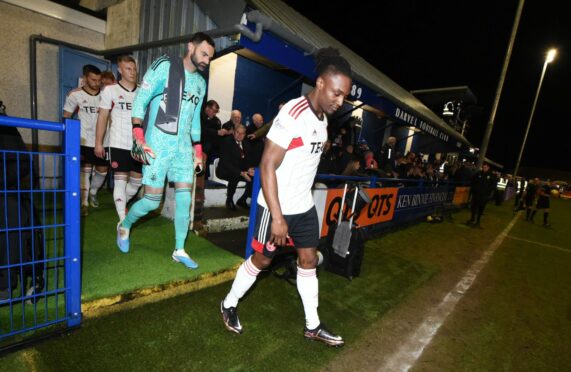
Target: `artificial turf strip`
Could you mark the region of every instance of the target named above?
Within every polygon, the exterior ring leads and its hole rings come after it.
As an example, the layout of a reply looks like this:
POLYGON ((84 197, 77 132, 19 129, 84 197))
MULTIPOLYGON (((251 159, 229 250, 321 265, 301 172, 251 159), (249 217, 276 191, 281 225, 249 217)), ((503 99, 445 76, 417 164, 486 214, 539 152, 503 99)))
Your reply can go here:
POLYGON ((83 302, 131 292, 138 289, 159 286, 170 282, 191 281, 207 273, 214 273, 226 270, 240 262, 241 258, 234 255, 189 232, 185 246, 186 252, 201 265, 197 270, 189 270, 181 264, 173 262, 171 257, 174 247, 174 223, 168 219, 152 214, 138 222, 131 231, 131 248, 128 254, 121 253, 116 246, 116 225, 118 220, 110 193, 105 191, 100 193, 100 208, 90 208, 88 217, 82 218, 82 256, 83 260, 82 295, 83 302))

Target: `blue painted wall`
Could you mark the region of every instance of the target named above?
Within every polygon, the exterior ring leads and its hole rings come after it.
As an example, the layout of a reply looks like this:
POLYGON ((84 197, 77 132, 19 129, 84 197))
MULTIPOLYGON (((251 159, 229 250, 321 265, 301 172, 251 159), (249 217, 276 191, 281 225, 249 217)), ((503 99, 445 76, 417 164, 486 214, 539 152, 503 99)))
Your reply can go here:
POLYGON ((272 119, 278 113, 278 106, 281 101, 288 101, 301 95, 302 81, 296 81, 295 77, 280 73, 260 64, 238 55, 235 79, 235 86, 233 104, 232 109, 237 109, 241 111, 243 116, 243 122, 257 112, 262 114, 266 122, 272 119))

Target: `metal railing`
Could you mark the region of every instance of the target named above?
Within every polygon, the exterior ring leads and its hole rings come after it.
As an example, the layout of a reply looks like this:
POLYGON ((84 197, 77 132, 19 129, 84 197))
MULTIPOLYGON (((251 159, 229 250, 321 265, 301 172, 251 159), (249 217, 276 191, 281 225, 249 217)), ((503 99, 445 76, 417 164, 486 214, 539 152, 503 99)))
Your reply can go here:
POLYGON ((69 327, 78 326, 81 320, 80 222, 79 212, 80 194, 79 184, 80 142, 80 126, 77 120, 67 120, 63 123, 59 123, 4 116, 0 116, 0 127, 2 138, 0 149, 0 342, 3 349, 14 340, 16 335, 32 335, 32 331, 63 323, 69 327), (60 152, 27 151, 17 128, 61 132, 63 136, 63 145, 60 152), (54 183, 50 181, 59 178, 64 182, 54 183))

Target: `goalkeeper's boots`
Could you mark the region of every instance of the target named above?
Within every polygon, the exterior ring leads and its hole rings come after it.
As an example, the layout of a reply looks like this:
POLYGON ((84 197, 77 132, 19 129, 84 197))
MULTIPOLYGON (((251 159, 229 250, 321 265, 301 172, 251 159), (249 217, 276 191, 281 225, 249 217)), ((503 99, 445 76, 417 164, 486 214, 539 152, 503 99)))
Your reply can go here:
POLYGON ((187 268, 192 269, 197 269, 199 265, 193 260, 191 259, 184 249, 175 250, 177 249, 175 249, 172 255, 173 260, 177 262, 184 264, 187 268))
POLYGON ((129 237, 129 229, 124 228, 121 226, 121 222, 119 222, 117 226, 117 245, 119 249, 122 253, 128 253, 129 251, 130 242, 129 237))
POLYGON ((229 331, 234 332, 238 334, 242 334, 242 327, 239 320, 236 307, 224 308, 224 300, 221 300, 220 308, 223 320, 225 326, 229 331))
POLYGON ((310 330, 306 328, 304 330, 304 337, 308 340, 315 340, 323 342, 330 346, 336 347, 340 347, 344 345, 344 341, 341 336, 336 335, 327 330, 321 323, 316 329, 310 330))

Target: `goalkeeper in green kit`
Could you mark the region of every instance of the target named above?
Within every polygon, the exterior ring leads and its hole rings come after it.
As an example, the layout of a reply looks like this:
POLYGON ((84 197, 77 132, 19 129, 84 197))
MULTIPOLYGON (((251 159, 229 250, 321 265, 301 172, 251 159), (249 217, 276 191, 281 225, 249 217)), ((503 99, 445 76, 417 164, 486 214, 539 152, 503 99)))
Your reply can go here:
POLYGON ((200 111, 206 91, 206 82, 199 72, 206 69, 214 55, 215 45, 211 37, 203 33, 196 33, 187 45, 187 53, 183 59, 163 56, 154 61, 145 75, 138 93, 133 103, 132 115, 133 133, 133 142, 132 157, 143 163, 143 173, 144 197, 133 205, 125 218, 117 227, 117 244, 121 252, 128 253, 130 248, 129 236, 131 227, 142 217, 159 207, 164 189, 165 178, 175 184, 175 248, 171 258, 194 270, 199 265, 183 250, 188 231, 190 217, 191 195, 194 171, 200 173, 202 169, 202 146, 200 142, 200 111))

